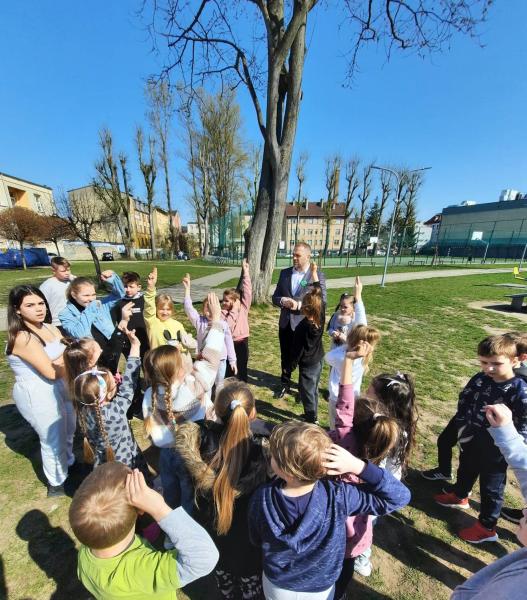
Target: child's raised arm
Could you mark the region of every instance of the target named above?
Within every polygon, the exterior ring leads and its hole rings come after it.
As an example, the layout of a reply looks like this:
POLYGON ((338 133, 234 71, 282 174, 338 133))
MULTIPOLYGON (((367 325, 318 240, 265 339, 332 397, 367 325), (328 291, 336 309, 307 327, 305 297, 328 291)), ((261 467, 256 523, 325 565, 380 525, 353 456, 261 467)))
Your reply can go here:
POLYGON ((156 319, 156 307, 155 300, 156 296, 157 272, 157 267, 153 267, 147 278, 147 289, 144 295, 144 307, 143 316, 147 325, 156 319))
POLYGON ((527 501, 527 447, 522 436, 517 432, 512 420, 512 413, 509 408, 502 404, 490 405, 485 407, 486 416, 491 426, 488 430, 507 462, 513 469, 520 485, 523 497, 527 501))
POLYGON ((247 259, 243 259, 242 264, 242 290, 241 301, 242 305, 246 307, 247 310, 249 310, 251 305, 252 299, 252 284, 250 274, 249 264, 247 259))
POLYGON ((362 300, 362 293, 363 285, 361 281, 359 276, 357 276, 355 282, 355 289, 354 294, 356 302, 354 306, 355 314, 352 323, 353 326, 362 325, 367 325, 367 321, 366 312, 364 304, 362 300))
POLYGON ((105 283, 110 284, 111 288, 108 295, 101 299, 101 303, 107 305, 111 308, 120 300, 125 296, 125 290, 121 278, 116 273, 111 270, 106 270, 101 273, 101 280, 105 283))
POLYGON ((387 471, 370 462, 366 463, 357 458, 340 446, 333 445, 325 454, 326 459, 324 464, 328 469, 328 475, 351 473, 360 477, 366 485, 358 487, 354 484, 344 484, 344 491, 347 505, 346 509, 349 516, 360 514, 381 515, 387 514, 403 507, 410 501, 411 496, 408 488, 387 471))
POLYGON ((197 310, 194 308, 191 297, 191 290, 190 292, 191 283, 190 274, 188 273, 183 277, 182 282, 184 289, 184 309, 187 316, 195 328, 197 329, 199 321, 200 316, 197 310))

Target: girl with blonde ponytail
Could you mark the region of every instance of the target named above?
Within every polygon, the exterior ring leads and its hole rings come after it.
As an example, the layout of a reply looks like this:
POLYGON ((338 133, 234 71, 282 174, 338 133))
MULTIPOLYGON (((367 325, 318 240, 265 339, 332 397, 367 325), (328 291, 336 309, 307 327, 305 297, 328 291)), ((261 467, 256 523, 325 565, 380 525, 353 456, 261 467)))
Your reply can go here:
POLYGON ((261 582, 261 551, 250 544, 248 528, 248 506, 251 495, 257 487, 268 479, 269 465, 267 457, 268 439, 271 430, 264 422, 257 419, 254 396, 247 384, 229 377, 217 392, 214 404, 215 414, 222 422, 205 421, 200 424, 186 423, 179 427, 176 436, 176 447, 192 477, 196 491, 196 510, 194 516, 207 530, 213 539, 220 553, 220 558, 215 570, 216 581, 223 598, 242 598, 246 600, 255 600, 263 597, 261 582))

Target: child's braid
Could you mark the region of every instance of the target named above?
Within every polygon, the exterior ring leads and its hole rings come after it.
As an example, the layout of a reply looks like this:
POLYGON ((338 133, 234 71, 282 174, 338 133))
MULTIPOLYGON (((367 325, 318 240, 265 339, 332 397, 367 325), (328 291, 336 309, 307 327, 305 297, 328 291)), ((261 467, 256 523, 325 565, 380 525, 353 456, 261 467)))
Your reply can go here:
POLYGON ((102 436, 104 438, 106 455, 106 461, 109 462, 115 460, 114 450, 111 447, 109 439, 108 434, 105 428, 100 408, 100 405, 97 401, 94 405, 95 413, 99 429, 102 436))

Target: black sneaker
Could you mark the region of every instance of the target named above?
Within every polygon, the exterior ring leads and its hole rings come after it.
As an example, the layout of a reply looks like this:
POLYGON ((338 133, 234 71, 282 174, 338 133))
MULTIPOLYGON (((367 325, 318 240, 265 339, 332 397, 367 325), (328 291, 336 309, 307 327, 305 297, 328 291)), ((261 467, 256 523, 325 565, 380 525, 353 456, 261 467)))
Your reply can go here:
POLYGON ((284 397, 285 395, 290 393, 290 388, 286 386, 284 386, 275 394, 275 398, 280 399, 284 397))
POLYGON ((54 486, 50 485, 48 485, 47 497, 50 498, 66 496, 65 491, 63 485, 54 486))
MULTIPOLYGON (((446 494, 447 493, 454 493, 454 484, 447 483, 442 486, 442 492, 446 494)), ((470 491, 467 493, 467 497, 472 497, 472 491, 470 491)))
POLYGON ((521 519, 523 516, 523 509, 516 509, 508 507, 502 507, 500 515, 507 520, 515 524, 519 524, 521 519))
POLYGON ((422 471, 421 472, 422 477, 428 480, 452 480, 452 473, 446 474, 442 473, 439 468, 433 468, 433 469, 422 471))

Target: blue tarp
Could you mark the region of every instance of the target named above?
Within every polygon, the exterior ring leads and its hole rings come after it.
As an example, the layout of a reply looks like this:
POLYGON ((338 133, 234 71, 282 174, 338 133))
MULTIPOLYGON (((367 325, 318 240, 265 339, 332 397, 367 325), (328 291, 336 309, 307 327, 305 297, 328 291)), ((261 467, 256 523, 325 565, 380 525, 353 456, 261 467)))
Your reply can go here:
MULTIPOLYGON (((30 248, 24 250, 24 254, 27 267, 35 266, 50 266, 50 261, 46 248, 30 248)), ((6 269, 21 268, 22 264, 21 251, 10 249, 5 252, 0 254, 0 269, 6 269)))

